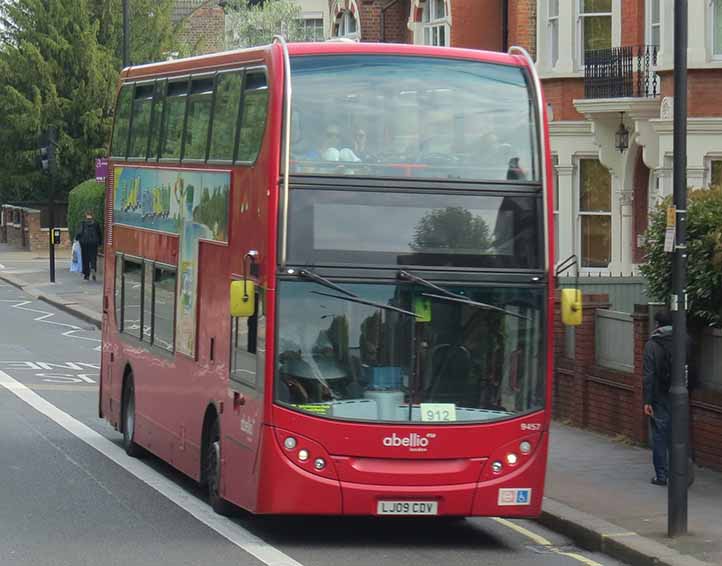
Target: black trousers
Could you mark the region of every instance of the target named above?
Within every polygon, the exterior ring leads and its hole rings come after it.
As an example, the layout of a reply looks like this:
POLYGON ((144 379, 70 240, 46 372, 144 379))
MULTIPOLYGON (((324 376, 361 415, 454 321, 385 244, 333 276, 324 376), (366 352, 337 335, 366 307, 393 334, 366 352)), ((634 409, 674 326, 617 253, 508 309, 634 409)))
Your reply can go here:
POLYGON ((97 258, 98 244, 81 244, 82 266, 82 271, 85 278, 89 277, 91 270, 97 272, 97 258))

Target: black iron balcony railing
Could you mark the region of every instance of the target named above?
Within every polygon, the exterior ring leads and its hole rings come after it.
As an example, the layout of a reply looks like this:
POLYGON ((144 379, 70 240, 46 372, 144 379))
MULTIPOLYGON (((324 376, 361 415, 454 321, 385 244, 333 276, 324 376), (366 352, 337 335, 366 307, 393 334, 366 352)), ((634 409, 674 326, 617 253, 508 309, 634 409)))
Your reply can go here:
POLYGON ((584 55, 585 59, 585 74, 584 78, 585 98, 592 99, 630 97, 656 97, 659 93, 658 78, 654 70, 657 63, 657 55, 658 47, 653 45, 644 45, 640 46, 628 46, 586 51, 584 55))

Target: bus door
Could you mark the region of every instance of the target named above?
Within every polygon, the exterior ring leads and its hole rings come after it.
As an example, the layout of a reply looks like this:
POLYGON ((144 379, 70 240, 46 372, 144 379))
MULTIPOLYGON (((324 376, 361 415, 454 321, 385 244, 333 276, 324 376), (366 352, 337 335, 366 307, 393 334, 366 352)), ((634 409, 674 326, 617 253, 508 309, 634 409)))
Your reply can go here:
POLYGON ((225 466, 224 477, 235 479, 225 485, 226 497, 248 508, 255 507, 255 489, 253 489, 263 414, 266 321, 265 310, 265 292, 257 286, 252 300, 254 304, 253 313, 249 316, 231 317, 231 354, 229 386, 232 411, 225 410, 222 433, 226 441, 223 446, 225 466))

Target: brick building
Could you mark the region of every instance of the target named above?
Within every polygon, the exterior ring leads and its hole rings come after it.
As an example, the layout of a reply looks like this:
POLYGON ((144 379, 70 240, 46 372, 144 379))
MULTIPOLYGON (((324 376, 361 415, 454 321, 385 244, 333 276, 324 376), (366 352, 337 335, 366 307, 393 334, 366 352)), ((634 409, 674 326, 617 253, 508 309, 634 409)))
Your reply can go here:
POLYGON ((329 5, 331 17, 331 35, 369 42, 411 43, 479 49, 504 50, 510 45, 518 43, 534 47, 536 30, 536 3, 530 0, 330 0, 329 5))
POLYGON ((172 14, 172 21, 178 32, 178 38, 181 43, 187 46, 191 53, 198 55, 220 51, 224 50, 225 32, 225 13, 218 0, 176 0, 172 14))
MULTIPOLYGON (((661 0, 537 0, 537 64, 552 115, 551 144, 555 159, 558 197, 557 220, 559 258, 579 254, 584 272, 632 274, 643 259, 640 249, 650 209, 672 192, 673 26, 673 3, 661 0), (628 132, 628 148, 616 142, 616 133, 628 132)), ((717 101, 722 71, 722 0, 689 2, 689 60, 688 185, 702 188, 722 181, 722 108, 717 101)))

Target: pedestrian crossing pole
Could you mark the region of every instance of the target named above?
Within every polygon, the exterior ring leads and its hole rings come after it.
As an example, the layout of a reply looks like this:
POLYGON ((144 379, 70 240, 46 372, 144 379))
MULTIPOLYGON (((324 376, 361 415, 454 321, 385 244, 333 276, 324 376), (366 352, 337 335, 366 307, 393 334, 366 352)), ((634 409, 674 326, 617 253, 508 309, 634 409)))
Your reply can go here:
POLYGON ((687 318, 686 314, 687 304, 686 286, 687 282, 687 236, 686 232, 687 206, 687 58, 688 36, 688 0, 675 0, 674 27, 674 102, 673 167, 673 189, 675 236, 672 267, 672 292, 670 304, 673 321, 673 343, 670 400, 671 411, 670 450, 670 470, 668 488, 668 536, 674 537, 686 534, 688 529, 688 499, 689 409, 687 383, 687 318))

